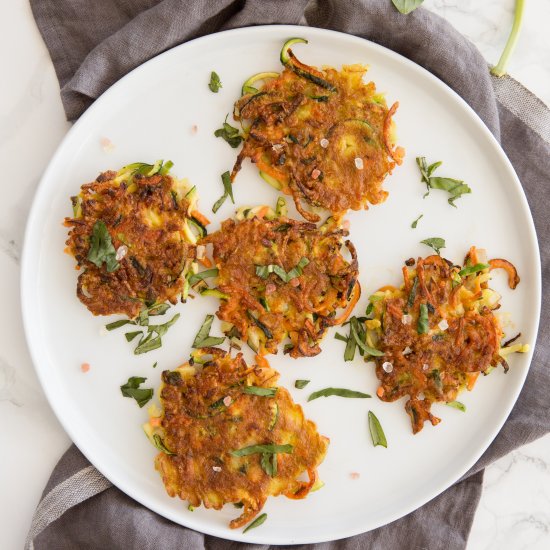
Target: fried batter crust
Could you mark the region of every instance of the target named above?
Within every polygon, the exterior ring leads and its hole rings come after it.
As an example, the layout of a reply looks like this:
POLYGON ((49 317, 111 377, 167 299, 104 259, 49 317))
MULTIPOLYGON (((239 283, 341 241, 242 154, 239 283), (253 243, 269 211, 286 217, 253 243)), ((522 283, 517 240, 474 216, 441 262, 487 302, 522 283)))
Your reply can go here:
MULTIPOLYGON (((375 303, 374 316, 382 325, 377 348, 384 352, 384 356, 375 358, 377 376, 381 384, 377 394, 384 401, 394 401, 404 396, 410 396, 404 407, 410 416, 414 434, 421 430, 426 419, 435 425, 441 420, 430 413, 433 402, 450 402, 455 400, 459 392, 466 388, 471 389, 479 373, 503 363, 507 371, 505 360, 498 354, 503 333, 499 323, 491 308, 482 303, 483 291, 489 287, 479 274, 464 278, 456 277, 461 268, 438 256, 417 259, 416 267, 403 267, 404 287, 386 292, 383 300, 375 303), (429 333, 418 334, 418 324, 421 303, 428 308, 429 333), (384 363, 391 363, 390 373, 384 369, 384 363), (449 328, 438 326, 444 318, 449 328)), ((498 308, 498 304, 494 302, 492 309, 498 308)))
POLYGON ((329 441, 318 433, 314 423, 306 419, 300 406, 293 403, 291 396, 284 388, 278 387, 275 397, 265 397, 243 393, 246 386, 274 388, 279 375, 273 369, 256 367, 248 368, 240 354, 233 358, 221 350, 213 349, 214 356, 197 375, 189 375, 189 364, 176 371, 165 371, 162 376, 161 399, 164 411, 161 423, 164 431, 164 444, 174 455, 159 453, 154 464, 161 475, 168 494, 189 501, 190 505, 218 509, 227 503, 243 503, 243 514, 229 523, 231 528, 242 527, 259 513, 268 497, 284 494, 290 498, 305 498, 316 478, 316 469, 325 457, 329 441), (231 451, 258 444, 292 445, 292 454, 276 454, 277 472, 272 478, 261 466, 261 453, 236 458, 231 451), (308 472, 310 480, 306 482, 296 479, 304 472, 308 472))
POLYGON ((244 159, 249 158, 262 170, 280 182, 283 192, 292 196, 301 213, 310 221, 317 221, 319 216, 301 207, 301 201, 324 208, 337 215, 349 209, 357 210, 367 208, 367 203, 377 204, 386 200, 387 192, 382 189, 383 180, 401 160, 403 148, 393 149, 391 134, 391 117, 397 108, 397 104, 388 109, 385 100, 377 94, 374 83, 364 84, 362 78, 367 68, 359 65, 343 66, 342 71, 326 68, 322 77, 336 88, 335 92, 329 91, 298 75, 286 67, 279 77, 268 81, 259 93, 246 95, 237 101, 235 111, 237 120, 251 121, 242 150, 233 168, 232 179, 236 176, 244 159))
POLYGON ((320 229, 313 224, 281 217, 268 221, 255 217, 241 222, 230 220, 223 221, 221 230, 207 237, 203 242, 213 244, 213 258, 219 270, 219 289, 229 296, 229 300, 222 300, 217 314, 219 318, 232 324, 240 337, 246 341, 254 332, 260 340, 259 354, 277 353, 278 346, 288 335, 291 343, 284 349, 292 358, 317 355, 320 351, 319 342, 329 326, 344 322, 345 316, 336 319, 336 309, 346 307, 357 299, 360 291, 357 281, 358 265, 354 247, 349 241, 342 242, 348 232, 333 224, 320 229), (256 272, 256 267, 277 264, 287 272, 294 268, 303 257, 309 260, 301 275, 286 283, 275 272, 262 279, 256 272), (344 243, 351 255, 350 261, 345 260, 341 252, 344 243), (259 322, 267 329, 268 335, 258 326, 259 322))
POLYGON ((115 171, 101 173, 96 180, 81 187, 81 216, 65 219, 65 224, 70 228, 66 251, 74 256, 77 262, 77 269, 84 269, 78 278, 77 296, 94 315, 124 314, 131 318, 138 315, 144 303, 176 302, 182 290, 184 279, 182 275, 187 261, 195 257, 195 248, 184 240, 182 228, 188 213, 188 201, 174 193, 175 180, 172 176, 156 174, 150 177, 136 174, 128 180, 119 181, 115 171), (111 273, 107 272, 105 263, 99 268, 87 259, 93 227, 99 219, 105 223, 115 249, 126 245, 127 253, 119 262, 120 267, 111 273))

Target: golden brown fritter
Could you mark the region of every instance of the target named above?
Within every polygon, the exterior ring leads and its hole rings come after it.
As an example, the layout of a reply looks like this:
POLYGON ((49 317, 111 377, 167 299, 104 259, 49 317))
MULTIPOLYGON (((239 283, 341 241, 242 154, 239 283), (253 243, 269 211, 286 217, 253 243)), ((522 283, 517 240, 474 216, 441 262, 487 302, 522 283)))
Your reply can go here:
POLYGON ((354 247, 350 241, 343 241, 348 232, 331 221, 320 228, 309 222, 300 222, 283 216, 268 220, 255 217, 240 221, 226 220, 219 231, 207 237, 203 242, 212 244, 214 262, 219 270, 218 289, 227 296, 221 301, 217 316, 229 324, 225 334, 245 340, 258 354, 277 353, 279 344, 289 337, 284 351, 294 358, 317 355, 320 351, 319 343, 329 327, 343 323, 359 297, 358 264, 354 247), (351 257, 348 262, 342 254, 342 246, 347 247, 351 257), (345 312, 337 316, 338 308, 346 308, 345 312))
POLYGON ((382 95, 376 93, 374 82, 364 83, 363 76, 368 67, 360 65, 344 66, 340 72, 330 67, 321 70, 301 64, 288 49, 289 59, 279 77, 267 81, 259 91, 246 94, 237 101, 235 107, 235 120, 245 121, 245 141, 231 174, 234 180, 245 158, 250 158, 268 181, 293 197, 299 212, 310 221, 319 221, 319 216, 303 207, 302 202, 321 207, 338 216, 349 209, 358 210, 368 207, 367 203, 378 204, 385 200, 388 193, 382 189, 383 180, 402 159, 404 152, 402 148, 394 149, 391 118, 397 108, 397 102, 389 110, 382 95))
MULTIPOLYGON (((414 261, 409 260, 403 270, 404 284, 401 288, 385 287, 371 297, 372 319, 366 321, 367 343, 385 354, 375 358, 377 376, 381 384, 376 394, 384 401, 394 401, 404 396, 409 396, 404 408, 410 416, 414 434, 421 430, 427 419, 434 425, 441 420, 430 413, 433 402, 453 402, 463 389, 472 389, 480 372, 487 374, 501 363, 507 372, 508 366, 504 358, 511 348, 503 350, 500 344, 503 334, 499 321, 492 311, 500 307, 500 295, 488 288, 489 270, 498 267, 507 267, 511 289, 519 283, 515 267, 503 260, 492 260, 488 263, 480 262, 477 249, 472 247, 462 268, 436 255, 414 261)), ((527 351, 521 347, 511 351, 527 351)))
POLYGON ((220 509, 225 503, 243 503, 243 514, 229 523, 232 528, 241 527, 257 515, 269 496, 283 495, 294 499, 306 497, 316 480, 316 469, 324 459, 329 441, 318 433, 314 423, 305 419, 302 408, 294 403, 286 389, 276 386, 278 373, 270 368, 265 359, 261 360, 263 366, 247 367, 240 353, 234 358, 217 348, 206 348, 195 355, 196 360, 210 359, 202 365, 187 363, 175 370, 163 372, 160 394, 164 410, 162 414, 154 413, 145 429, 152 441, 162 452, 157 455, 155 462, 169 496, 178 496, 195 507, 201 504, 208 508, 220 509), (309 482, 297 480, 304 473, 308 473, 309 482))
POLYGON ((192 216, 199 215, 195 210, 196 189, 189 190, 185 180, 178 180, 167 173, 172 163, 150 165, 135 163, 118 172, 108 171, 100 174, 95 181, 82 186, 80 194, 73 198, 74 218, 65 218, 65 225, 70 228, 66 251, 75 257, 78 269, 83 269, 78 279, 77 296, 94 315, 124 314, 131 318, 138 315, 144 304, 169 302, 175 303, 182 292, 186 275, 195 257, 195 236, 191 228, 203 229, 192 216))

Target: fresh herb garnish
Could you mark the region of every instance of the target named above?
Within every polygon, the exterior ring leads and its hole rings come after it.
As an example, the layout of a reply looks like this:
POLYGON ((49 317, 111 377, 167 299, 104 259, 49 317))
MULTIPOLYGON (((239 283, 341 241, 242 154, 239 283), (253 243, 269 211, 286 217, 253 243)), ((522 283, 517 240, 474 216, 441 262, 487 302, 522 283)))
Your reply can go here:
POLYGON ((198 348, 210 347, 222 344, 225 340, 225 337, 214 337, 210 336, 210 331, 212 323, 214 319, 214 315, 208 314, 205 319, 196 336, 191 347, 198 348))
POLYGON ((439 255, 440 255, 440 251, 441 249, 446 247, 445 239, 441 238, 435 237, 434 238, 430 238, 420 241, 421 243, 426 245, 430 247, 439 255))
POLYGON ((134 398, 141 409, 153 396, 153 388, 140 388, 139 386, 146 381, 146 378, 140 377, 130 377, 124 385, 120 386, 121 392, 124 397, 134 398))
POLYGON ((303 389, 305 387, 309 384, 310 380, 309 380, 300 379, 295 381, 295 388, 299 389, 303 389))
POLYGON ((223 88, 220 78, 216 72, 212 71, 210 77, 210 81, 208 85, 209 88, 212 92, 217 93, 222 86, 223 88))
POLYGON ((109 331, 119 328, 127 324, 135 324, 130 320, 122 319, 124 320, 119 320, 105 325, 105 328, 109 331))
POLYGON ((380 423, 378 419, 372 411, 368 411, 368 419, 369 429, 372 440, 374 447, 379 445, 387 448, 387 442, 386 437, 380 423))
POLYGON ((261 525, 265 522, 267 518, 267 515, 268 514, 264 513, 259 516, 243 530, 243 534, 252 529, 257 527, 261 525))
MULTIPOLYGON (((344 353, 344 361, 352 361, 355 356, 356 349, 359 348, 360 355, 375 356, 381 356, 385 354, 381 351, 367 345, 366 340, 366 331, 363 322, 366 318, 358 318, 353 315, 348 322, 350 326, 350 332, 348 336, 344 336, 338 333, 335 334, 335 338, 346 343, 346 347, 344 353)), ((367 314, 371 313, 373 308, 367 308, 367 314)), ((378 296, 371 296, 371 298, 378 298, 378 296)))
POLYGON ((259 396, 266 397, 273 397, 276 395, 278 388, 274 387, 266 388, 267 387, 247 386, 243 386, 243 393, 259 396))
POLYGON ((239 130, 227 123, 227 116, 226 119, 221 128, 217 129, 214 133, 215 137, 220 137, 226 141, 232 148, 236 148, 240 145, 243 140, 243 138, 240 134, 239 130))
POLYGON ((268 453, 272 454, 277 453, 282 453, 291 454, 293 451, 293 446, 289 444, 282 445, 272 444, 260 444, 258 445, 253 445, 249 446, 239 449, 231 451, 230 454, 236 457, 240 457, 247 456, 254 454, 263 453, 268 453))
POLYGON ((128 342, 132 341, 140 335, 142 335, 134 351, 136 355, 148 352, 161 347, 162 345, 162 338, 170 327, 180 318, 180 313, 176 314, 172 319, 163 324, 157 325, 149 325, 149 316, 155 316, 164 314, 169 308, 169 304, 162 303, 160 304, 154 304, 148 307, 143 307, 136 320, 121 320, 110 323, 106 325, 106 329, 110 331, 129 324, 143 327, 147 327, 147 331, 143 332, 139 330, 125 333, 125 337, 128 342))
POLYGON ((427 185, 427 191, 424 197, 428 196, 431 189, 437 189, 447 191, 450 195, 448 202, 451 206, 455 207, 457 206, 453 203, 464 194, 467 194, 471 193, 471 188, 461 180, 443 177, 436 177, 432 176, 433 172, 443 163, 441 161, 428 165, 426 161, 425 157, 417 157, 416 160, 418 166, 421 173, 421 181, 427 185))
POLYGON ((302 257, 296 266, 287 272, 280 266, 276 264, 260 265, 256 265, 256 273, 260 278, 265 279, 272 273, 276 274, 282 281, 286 283, 303 274, 303 268, 307 266, 310 263, 307 257, 302 257))
POLYGON ((423 214, 422 214, 412 222, 411 227, 411 228, 415 229, 416 228, 419 221, 423 216, 423 214))
POLYGON ((308 398, 308 402, 321 397, 337 396, 341 397, 350 398, 368 398, 372 397, 368 394, 352 390, 341 388, 335 388, 329 387, 315 392, 311 394, 308 398))
POLYGON ((198 282, 203 280, 207 278, 217 277, 220 271, 216 268, 212 268, 201 272, 190 275, 188 279, 190 286, 192 286, 198 282))
POLYGON ((396 8, 399 12, 406 15, 412 12, 422 4, 424 0, 392 0, 392 2, 396 8))
POLYGON ((153 440, 156 448, 168 455, 169 455, 173 456, 177 454, 173 452, 166 447, 162 439, 159 434, 154 434, 153 436, 153 440))
POLYGON ((454 401, 450 402, 446 402, 446 405, 453 408, 457 409, 463 412, 466 412, 466 406, 462 403, 457 401, 454 401))
POLYGON ((101 219, 95 222, 90 239, 90 247, 88 252, 87 259, 99 268, 105 263, 107 272, 114 272, 121 266, 116 259, 116 251, 112 243, 111 237, 104 222, 101 219))
POLYGON ((408 297, 407 304, 407 308, 410 309, 413 305, 416 298, 418 283, 418 278, 419 277, 415 276, 411 290, 408 297))
POLYGON ((418 320, 417 329, 418 334, 425 334, 429 332, 428 308, 426 304, 422 303, 420 306, 420 311, 418 320))
POLYGON ((222 181, 224 188, 224 192, 222 196, 217 200, 212 209, 213 213, 214 211, 215 214, 229 196, 234 205, 234 200, 231 179, 229 171, 225 171, 221 176, 222 181))
POLYGON ((478 263, 476 264, 471 266, 467 266, 462 269, 459 273, 460 276, 463 277, 473 274, 474 274, 480 271, 490 268, 490 264, 478 263))
POLYGON ((251 310, 247 311, 249 317, 258 328, 264 333, 265 337, 269 340, 273 339, 273 335, 270 329, 263 323, 253 314, 251 310))

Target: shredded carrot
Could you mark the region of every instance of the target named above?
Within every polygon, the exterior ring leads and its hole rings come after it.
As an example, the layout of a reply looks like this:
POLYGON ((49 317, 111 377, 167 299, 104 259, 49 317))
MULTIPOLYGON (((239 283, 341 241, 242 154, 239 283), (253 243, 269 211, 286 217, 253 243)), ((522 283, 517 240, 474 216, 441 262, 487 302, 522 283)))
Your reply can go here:
POLYGON ((259 218, 263 218, 267 215, 269 211, 269 207, 267 206, 263 206, 257 213, 257 217, 259 218))
POLYGON ((210 224, 210 220, 199 211, 197 210, 196 210, 192 212, 192 217, 199 221, 202 225, 206 226, 210 224))
POLYGON ((397 290, 395 286, 391 285, 386 285, 384 286, 379 288, 378 291, 393 291, 397 290))
POLYGON ((504 259, 497 258, 489 260, 490 270, 501 268, 507 272, 508 278, 508 284, 511 289, 515 289, 520 282, 520 278, 514 265, 510 262, 504 259))
POLYGON ((332 324, 337 325, 341 324, 346 321, 349 316, 354 308, 361 295, 361 287, 358 281, 357 281, 352 292, 352 295, 348 304, 345 310, 340 317, 333 319, 332 324))
POLYGON ((479 372, 475 372, 473 373, 468 373, 467 377, 468 379, 467 383, 467 387, 468 391, 471 391, 474 387, 479 375, 479 372))
POLYGON ((383 133, 384 143, 386 147, 388 153, 399 166, 402 162, 404 154, 404 149, 400 147, 394 150, 392 146, 391 137, 390 138, 392 117, 396 111, 399 106, 399 102, 395 102, 389 110, 384 121, 383 129, 383 133))
POLYGON ((309 481, 305 482, 300 482, 301 486, 297 491, 293 493, 289 492, 283 494, 288 498, 293 499, 302 499, 306 497, 315 483, 317 479, 317 474, 316 470, 308 469, 309 481))
POLYGON ((266 369, 270 368, 270 365, 267 359, 263 356, 257 354, 255 357, 256 363, 259 366, 266 369))
POLYGON ((209 268, 213 265, 210 259, 206 257, 203 258, 198 260, 204 267, 209 268))
POLYGON ((378 397, 382 398, 385 392, 384 388, 381 385, 376 391, 378 397))
POLYGON ((87 373, 90 369, 90 367, 89 363, 82 363, 80 368, 83 373, 87 373))
POLYGON ((151 417, 149 421, 149 424, 153 427, 160 427, 161 425, 161 418, 159 417, 151 417))

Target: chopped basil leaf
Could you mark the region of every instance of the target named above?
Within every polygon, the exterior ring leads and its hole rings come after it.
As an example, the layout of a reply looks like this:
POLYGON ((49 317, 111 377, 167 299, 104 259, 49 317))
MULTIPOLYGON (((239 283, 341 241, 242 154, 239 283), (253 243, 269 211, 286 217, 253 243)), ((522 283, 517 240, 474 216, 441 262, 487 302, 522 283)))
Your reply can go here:
POLYGON ((253 445, 249 446, 236 450, 231 451, 230 454, 236 457, 240 457, 247 456, 254 454, 263 453, 268 453, 272 454, 279 453, 291 454, 293 451, 293 446, 289 444, 282 445, 272 444, 262 444, 258 445, 253 445))
POLYGON ((104 222, 100 220, 95 222, 90 239, 90 247, 88 252, 87 259, 99 268, 105 263, 107 272, 114 272, 121 266, 116 260, 116 251, 112 243, 111 237, 104 222))
POLYGON ((468 194, 471 193, 471 188, 461 180, 443 177, 433 177, 432 174, 443 162, 437 162, 428 166, 425 157, 417 157, 416 160, 418 166, 421 173, 421 181, 427 185, 427 192, 424 197, 428 195, 431 189, 437 189, 447 191, 451 197, 447 200, 451 206, 455 207, 457 206, 453 203, 464 194, 468 194))
POLYGON ((268 514, 264 513, 259 516, 243 530, 243 534, 252 529, 257 527, 261 525, 265 522, 267 518, 267 515, 268 514))
POLYGON ((212 92, 217 93, 222 86, 223 88, 220 78, 216 72, 212 71, 210 77, 210 81, 208 85, 209 88, 212 92))
POLYGON ((271 477, 275 477, 277 474, 277 453, 262 453, 260 462, 261 466, 265 473, 271 477))
POLYGON ((170 308, 170 304, 165 303, 161 303, 159 304, 155 304, 148 309, 148 315, 153 316, 159 316, 164 314, 170 308))
POLYGON ((394 5, 399 12, 406 15, 412 12, 422 4, 424 0, 392 0, 394 5))
POLYGON ((299 389, 303 389, 305 387, 309 384, 310 380, 309 380, 300 379, 295 381, 295 388, 299 389))
POLYGON ((138 404, 140 408, 144 406, 153 396, 153 389, 139 388, 140 385, 146 381, 146 378, 140 377, 130 377, 124 385, 120 386, 121 392, 124 397, 134 398, 138 404))
POLYGON ((158 362, 155 362, 152 367, 152 368, 156 368, 158 364, 158 362))
POLYGON ((141 339, 137 346, 134 350, 134 354, 138 355, 152 351, 161 347, 162 345, 162 341, 160 336, 154 337, 152 333, 148 333, 145 337, 141 339))
POLYGON ((243 386, 243 393, 259 396, 266 397, 273 397, 276 395, 278 388, 274 387, 268 388, 264 387, 250 386, 243 386))
POLYGON ((308 402, 321 397, 338 396, 348 398, 368 398, 372 397, 368 394, 352 390, 341 388, 333 388, 329 387, 315 392, 311 394, 308 398, 308 402))
POLYGON ((352 317, 350 321, 350 331, 358 347, 362 350, 367 354, 371 356, 375 356, 377 357, 385 355, 383 352, 370 347, 364 341, 358 334, 359 323, 356 317, 352 317))
POLYGON ((407 304, 407 308, 410 309, 413 305, 415 301, 417 292, 418 282, 418 278, 419 277, 415 276, 411 290, 408 297, 407 304))
POLYGON ((346 346, 344 354, 344 359, 347 363, 347 361, 351 361, 354 359, 356 348, 356 342, 354 338, 350 336, 351 337, 348 337, 346 346))
POLYGON ((450 402, 446 402, 446 405, 453 408, 457 409, 463 412, 466 412, 466 406, 462 403, 457 401, 454 401, 450 402))
POLYGON ((231 178, 229 171, 225 171, 221 176, 222 181, 224 188, 224 193, 213 206, 212 210, 215 214, 217 211, 225 201, 227 197, 230 197, 232 203, 234 204, 234 199, 231 178))
POLYGON ((335 339, 346 342, 348 341, 348 337, 344 336, 339 333, 335 333, 335 339))
POLYGON ((431 238, 420 241, 421 243, 426 245, 430 247, 439 255, 440 255, 440 249, 445 248, 446 246, 445 240, 443 238, 433 237, 435 238, 431 238))
POLYGON ((205 316, 205 320, 199 330, 193 342, 192 347, 197 348, 210 347, 218 345, 225 341, 225 337, 213 337, 209 335, 214 316, 210 314, 205 316))
POLYGON ((420 306, 420 311, 418 320, 417 329, 418 334, 425 334, 429 332, 428 308, 426 304, 422 303, 420 306))
POLYGON ((374 447, 379 445, 387 448, 387 442, 386 437, 380 423, 378 419, 372 411, 368 411, 368 419, 369 429, 372 440, 374 447))
POLYGON ((226 122, 224 122, 221 128, 217 129, 214 133, 215 137, 220 137, 226 141, 232 148, 237 148, 243 140, 243 138, 240 134, 239 130, 226 122))
POLYGON ((459 273, 460 276, 463 277, 473 274, 474 274, 480 271, 490 268, 490 264, 488 264, 479 263, 472 266, 467 266, 462 269, 459 273))
POLYGON ((190 275, 188 279, 190 285, 192 286, 198 282, 211 277, 217 277, 220 271, 216 268, 212 268, 207 270, 197 273, 190 275))
POLYGON ((303 268, 307 266, 310 262, 308 258, 303 257, 299 260, 298 264, 287 273, 282 267, 276 264, 260 265, 255 265, 256 273, 260 278, 265 279, 269 276, 269 273, 275 273, 283 282, 287 283, 293 279, 303 274, 303 268))
POLYGON ((139 335, 143 334, 142 333, 141 331, 135 331, 131 332, 125 333, 125 337, 127 341, 127 342, 131 342, 133 339, 139 335))
POLYGON ((423 214, 422 214, 412 222, 411 227, 412 229, 416 228, 419 221, 423 216, 423 214))
POLYGON ((159 434, 154 434, 153 437, 154 443, 157 448, 158 449, 168 455, 169 455, 173 456, 177 454, 173 452, 168 449, 165 445, 162 439, 159 434))
POLYGON ((163 324, 159 325, 148 325, 148 333, 156 332, 159 338, 160 337, 164 336, 170 327, 179 319, 180 315, 181 314, 177 313, 170 320, 163 324))
POLYGON ((133 325, 132 321, 128 320, 119 320, 105 325, 105 328, 109 331, 119 328, 127 324, 132 323, 133 325))

